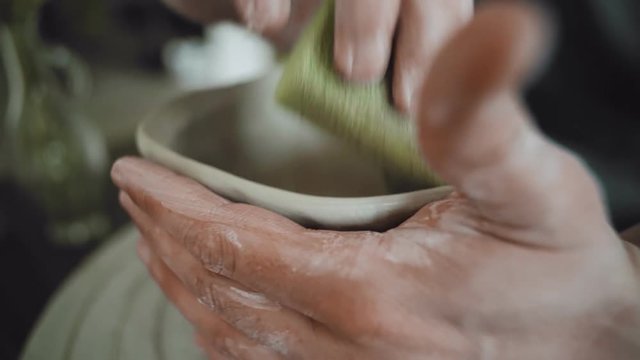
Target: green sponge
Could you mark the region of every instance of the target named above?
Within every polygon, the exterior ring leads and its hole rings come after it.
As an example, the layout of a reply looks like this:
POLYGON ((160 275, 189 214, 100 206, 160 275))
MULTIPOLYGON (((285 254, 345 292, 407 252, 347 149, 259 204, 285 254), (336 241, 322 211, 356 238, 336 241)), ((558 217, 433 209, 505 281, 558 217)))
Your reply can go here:
POLYGON ((434 173, 428 169, 418 150, 411 121, 396 110, 389 102, 390 97, 384 80, 377 84, 365 85, 349 84, 336 73, 333 66, 334 0, 327 0, 302 36, 287 60, 276 92, 278 101, 319 126, 356 145, 362 150, 376 156, 395 176, 419 183, 424 187, 439 185, 440 181, 434 173))

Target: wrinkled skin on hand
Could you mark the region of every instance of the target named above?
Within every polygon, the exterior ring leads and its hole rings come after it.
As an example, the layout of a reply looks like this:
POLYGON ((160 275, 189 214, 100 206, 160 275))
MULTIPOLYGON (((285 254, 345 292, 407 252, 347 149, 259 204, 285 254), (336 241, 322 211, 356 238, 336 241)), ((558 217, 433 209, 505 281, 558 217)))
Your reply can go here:
MULTIPOLYGON (((473 11, 473 0, 336 0, 334 59, 336 68, 347 80, 364 83, 379 80, 389 67, 393 47, 393 67, 392 92, 394 101, 399 110, 413 114, 422 80, 429 71, 432 63, 440 48, 453 33, 470 19, 473 11)), ((168 5, 185 15, 205 24, 226 17, 233 17, 233 5, 237 16, 250 28, 269 37, 279 48, 286 48, 293 44, 299 33, 322 0, 234 0, 232 5, 231 0, 164 0, 168 5)))
POLYGON ((138 251, 159 286, 197 330, 202 346, 211 358, 254 359, 582 359, 640 359, 640 258, 638 249, 620 239, 608 223, 598 187, 579 159, 546 139, 534 128, 518 97, 518 89, 546 49, 540 16, 522 5, 493 5, 484 9, 442 49, 422 92, 418 125, 422 147, 431 166, 458 190, 447 199, 429 204, 402 225, 386 232, 337 232, 306 229, 278 215, 259 208, 222 199, 195 182, 140 159, 128 158, 116 162, 112 177, 121 190, 121 202, 143 234, 138 251))

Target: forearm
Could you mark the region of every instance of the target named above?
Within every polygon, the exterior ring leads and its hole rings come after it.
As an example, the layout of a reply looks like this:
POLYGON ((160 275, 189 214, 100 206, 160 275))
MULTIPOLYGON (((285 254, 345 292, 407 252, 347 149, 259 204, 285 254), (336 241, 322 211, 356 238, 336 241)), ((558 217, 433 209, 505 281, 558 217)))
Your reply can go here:
POLYGON ((163 2, 180 14, 196 22, 204 24, 222 20, 237 19, 237 15, 233 1, 229 0, 163 0, 163 2))

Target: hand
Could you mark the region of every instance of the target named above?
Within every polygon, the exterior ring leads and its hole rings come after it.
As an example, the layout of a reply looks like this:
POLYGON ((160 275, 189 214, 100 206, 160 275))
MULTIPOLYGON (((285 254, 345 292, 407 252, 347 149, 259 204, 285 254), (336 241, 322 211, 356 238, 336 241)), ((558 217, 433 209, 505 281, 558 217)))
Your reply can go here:
MULTIPOLYGON (((389 65, 392 47, 394 48, 392 92, 395 104, 401 111, 414 113, 415 98, 435 56, 447 39, 473 15, 473 0, 336 0, 336 11, 334 57, 336 67, 347 80, 365 83, 378 80, 384 75, 389 65)), ((292 43, 321 0, 234 0, 235 6, 241 18, 249 27, 274 39, 276 44, 286 46, 292 43)), ((220 9, 228 2, 209 0, 164 0, 178 10, 202 22, 210 22, 229 10, 220 9)))
POLYGON ((121 202, 142 233, 139 252, 160 287, 198 331, 211 358, 265 359, 278 358, 331 359, 355 358, 394 359, 636 359, 640 357, 640 251, 617 236, 608 223, 597 185, 576 157, 545 139, 533 126, 516 93, 546 48, 540 20, 532 10, 512 3, 485 8, 441 50, 422 93, 419 126, 422 148, 432 167, 459 191, 451 197, 428 205, 399 227, 383 233, 311 231, 266 210, 224 200, 195 182, 140 159, 126 158, 115 163, 112 177, 121 190, 121 202))

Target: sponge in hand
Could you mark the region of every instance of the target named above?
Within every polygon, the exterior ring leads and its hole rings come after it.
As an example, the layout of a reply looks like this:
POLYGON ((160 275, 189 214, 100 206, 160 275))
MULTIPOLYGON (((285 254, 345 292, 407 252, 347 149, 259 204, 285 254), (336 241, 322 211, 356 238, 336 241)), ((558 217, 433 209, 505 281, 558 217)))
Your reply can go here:
POLYGON ((356 145, 362 150, 378 158, 396 176, 427 187, 442 184, 436 175, 428 169, 418 149, 411 121, 396 110, 390 103, 387 85, 384 80, 375 84, 366 85, 352 84, 345 81, 335 72, 333 64, 334 11, 334 0, 327 0, 303 34, 287 60, 276 94, 279 102, 321 127, 356 145))

